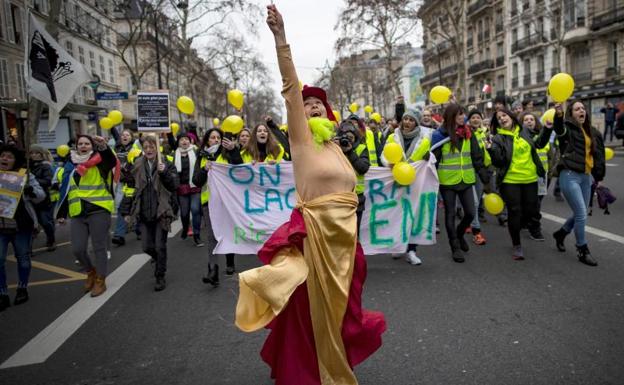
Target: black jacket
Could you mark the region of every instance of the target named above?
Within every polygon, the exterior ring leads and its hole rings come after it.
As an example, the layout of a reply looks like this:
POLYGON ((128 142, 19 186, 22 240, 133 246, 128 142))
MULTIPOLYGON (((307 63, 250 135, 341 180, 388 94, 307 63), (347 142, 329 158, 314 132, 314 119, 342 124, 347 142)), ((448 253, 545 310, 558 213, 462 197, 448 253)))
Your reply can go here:
POLYGON ((237 147, 231 150, 227 150, 221 147, 215 154, 211 155, 206 153, 202 151, 199 152, 199 155, 196 161, 192 181, 194 185, 198 187, 202 187, 207 181, 207 175, 208 171, 203 167, 201 167, 202 159, 206 158, 209 161, 213 162, 222 154, 229 164, 242 164, 243 162, 240 152, 237 147))
POLYGON ((291 161, 289 140, 287 136, 279 128, 276 123, 272 120, 268 120, 267 125, 270 130, 284 149, 284 153, 283 160, 291 161))
MULTIPOLYGON (((555 119, 554 125, 554 129, 558 137, 559 145, 561 156, 556 168, 558 173, 562 170, 569 170, 580 173, 585 173, 585 137, 581 128, 571 121, 567 120, 565 122, 560 118, 559 120, 555 119)), ((594 161, 594 166, 591 171, 591 173, 596 181, 603 181, 606 171, 605 149, 602 134, 595 128, 591 126, 591 134, 592 140, 595 144, 592 148, 592 154, 594 161)))
MULTIPOLYGON (((492 139, 492 145, 488 150, 492 160, 492 164, 497 170, 497 184, 500 185, 504 179, 511 164, 513 153, 513 149, 514 137, 510 135, 505 135, 497 134, 492 139)), ((544 127, 538 137, 534 139, 528 128, 521 128, 519 136, 531 145, 531 155, 539 177, 545 177, 546 173, 536 149, 541 149, 547 146, 553 129, 544 127)), ((555 117, 555 123, 558 118, 561 122, 561 117, 555 117)))
POLYGON ((49 191, 52 184, 53 174, 52 166, 46 162, 42 161, 30 161, 30 170, 45 193, 46 197, 43 201, 35 205, 36 208, 46 208, 50 206, 50 200, 49 191))

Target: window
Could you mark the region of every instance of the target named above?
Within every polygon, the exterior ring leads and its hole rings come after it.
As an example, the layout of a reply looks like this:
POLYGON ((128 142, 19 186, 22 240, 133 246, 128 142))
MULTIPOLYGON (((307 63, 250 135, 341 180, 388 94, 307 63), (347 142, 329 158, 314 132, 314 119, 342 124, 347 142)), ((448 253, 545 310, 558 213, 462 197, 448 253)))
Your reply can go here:
POLYGON ((586 0, 564 0, 564 23, 566 29, 581 27, 585 26, 585 14, 586 0))
POLYGON ((0 58, 0 97, 7 98, 9 97, 9 81, 8 64, 6 59, 0 58))
POLYGON ((65 45, 66 47, 67 52, 72 56, 74 56, 73 49, 73 45, 71 41, 66 41, 65 45))
POLYGON ((497 92, 502 91, 505 89, 505 80, 504 75, 499 75, 497 78, 496 84, 496 88, 497 92))
POLYGON ((531 70, 530 59, 525 59, 524 62, 524 79, 523 77, 524 82, 524 86, 530 85, 531 83, 531 70))
POLYGON ((109 79, 111 83, 115 83, 114 76, 114 64, 112 59, 110 59, 108 60, 109 72, 109 79))
POLYGON ((515 43, 518 41, 518 33, 517 29, 513 29, 512 32, 512 42, 515 43))
POLYGON ((100 71, 100 75, 102 80, 105 81, 106 77, 106 71, 104 59, 102 55, 99 55, 100 71))
POLYGON ((82 46, 78 46, 79 54, 79 59, 80 63, 84 65, 85 64, 84 49, 82 46))
POLYGON ((614 68, 618 67, 619 63, 618 50, 617 42, 608 42, 608 67, 612 67, 614 68))
POLYGON ((16 71, 17 87, 18 95, 20 99, 26 99, 26 87, 24 75, 24 64, 20 63, 16 63, 16 71))
POLYGON ((7 27, 4 14, 3 5, 1 1, 0 2, 0 40, 5 40, 5 31, 7 27))
POLYGON ((485 60, 489 60, 491 57, 490 53, 491 55, 490 49, 491 48, 487 47, 485 53, 484 61, 485 60))
POLYGON ((21 9, 15 4, 10 4, 9 9, 10 7, 10 15, 6 15, 11 19, 12 30, 8 32, 12 37, 11 41, 18 45, 23 45, 23 34, 21 9))
POLYGON ((497 43, 497 57, 503 57, 504 55, 504 46, 502 42, 498 42, 500 43, 497 43))
POLYGON ((44 14, 47 15, 49 10, 49 0, 34 0, 33 3, 33 9, 44 14))
POLYGON ((96 68, 95 56, 93 51, 89 51, 90 62, 90 66, 94 71, 96 68))
POLYGON ((544 57, 543 55, 539 55, 538 57, 537 55, 537 65, 536 82, 540 83, 545 81, 544 80, 545 74, 544 75, 545 69, 545 62, 544 57))
POLYGON ((526 37, 530 36, 531 32, 530 31, 530 25, 531 24, 527 23, 525 24, 524 25, 524 36, 526 37))
POLYGON ((544 19, 543 17, 539 17, 536 21, 536 33, 540 35, 541 36, 543 36, 544 32, 544 19))

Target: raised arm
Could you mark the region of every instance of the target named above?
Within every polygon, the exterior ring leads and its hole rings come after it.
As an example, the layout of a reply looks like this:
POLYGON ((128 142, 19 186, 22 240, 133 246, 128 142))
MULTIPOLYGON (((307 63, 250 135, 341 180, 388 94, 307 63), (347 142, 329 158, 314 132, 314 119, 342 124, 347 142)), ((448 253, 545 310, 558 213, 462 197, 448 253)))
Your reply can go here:
POLYGON ((289 130, 289 139, 292 145, 298 145, 312 143, 312 135, 309 129, 305 115, 302 95, 299 89, 299 82, 293 61, 291 51, 286 39, 283 19, 274 4, 267 6, 268 14, 267 19, 267 23, 274 36, 276 47, 278 63, 283 83, 282 95, 285 99, 287 114, 287 119, 289 130))

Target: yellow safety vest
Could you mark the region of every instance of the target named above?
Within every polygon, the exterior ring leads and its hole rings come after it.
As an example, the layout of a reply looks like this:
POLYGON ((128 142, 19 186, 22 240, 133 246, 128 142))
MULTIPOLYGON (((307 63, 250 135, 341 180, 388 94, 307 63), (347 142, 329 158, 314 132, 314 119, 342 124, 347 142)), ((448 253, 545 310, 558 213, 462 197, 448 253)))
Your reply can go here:
MULTIPOLYGON (((210 191, 206 182, 201 188, 201 196, 200 194, 201 200, 201 204, 203 205, 207 204, 210 198, 210 191)), ((201 169, 205 169, 207 162, 207 158, 202 158, 200 164, 201 169)))
MULTIPOLYGON (((364 175, 362 175, 356 172, 357 182, 355 190, 356 194, 363 194, 365 190, 365 182, 364 175)), ((363 151, 367 149, 367 145, 363 144, 360 144, 356 147, 355 152, 358 157, 363 153, 363 151)))
POLYGON ((366 129, 366 146, 368 150, 369 156, 370 166, 377 167, 379 163, 378 162, 375 141, 375 136, 377 136, 378 142, 381 143, 381 132, 374 133, 371 129, 366 129))
MULTIPOLYGON (((280 144, 278 144, 279 148, 279 153, 276 158, 271 154, 267 154, 266 158, 265 158, 264 162, 272 161, 279 162, 283 159, 284 153, 285 152, 283 146, 280 144)), ((251 154, 249 154, 246 150, 242 150, 244 151, 241 151, 241 156, 244 164, 245 163, 250 163, 254 160, 251 154)))
MULTIPOLYGON (((60 186, 62 180, 64 169, 63 167, 58 167, 56 170, 54 175, 52 179, 52 184, 57 184, 60 186)), ((50 189, 50 199, 52 203, 59 201, 60 197, 60 192, 58 188, 53 188, 55 189, 50 189)))
POLYGON ((439 181, 441 185, 449 186, 456 185, 462 182, 469 184, 472 184, 476 182, 476 176, 471 157, 471 147, 470 140, 463 140, 462 147, 460 152, 455 151, 451 152, 451 144, 449 141, 442 146, 442 158, 440 161, 438 168, 438 173, 439 181))
POLYGON ((491 164, 491 157, 489 153, 485 148, 486 133, 486 129, 484 128, 480 128, 476 130, 475 129, 474 133, 478 141, 480 149, 483 151, 484 155, 484 165, 488 168, 491 164))
MULTIPOLYGON (((548 172, 549 170, 548 154, 550 151, 550 143, 548 143, 544 148, 538 149, 536 147, 536 151, 538 155, 543 166, 545 172, 548 172)), ((534 140, 538 140, 537 139, 539 135, 535 135, 534 140)))
MULTIPOLYGON (((422 160, 425 155, 430 151, 431 146, 431 142, 430 138, 424 137, 418 147, 412 153, 408 160, 414 162, 422 160)), ((386 145, 392 143, 396 143, 394 133, 387 138, 386 145)), ((404 158, 406 157, 405 150, 407 149, 403 149, 404 154, 404 158)))
POLYGON ((114 201, 113 197, 107 188, 107 186, 97 167, 92 167, 80 178, 78 186, 76 183, 73 175, 68 176, 70 177, 68 197, 69 211, 70 217, 76 217, 81 213, 82 209, 81 199, 103 208, 111 213, 114 211, 114 201))

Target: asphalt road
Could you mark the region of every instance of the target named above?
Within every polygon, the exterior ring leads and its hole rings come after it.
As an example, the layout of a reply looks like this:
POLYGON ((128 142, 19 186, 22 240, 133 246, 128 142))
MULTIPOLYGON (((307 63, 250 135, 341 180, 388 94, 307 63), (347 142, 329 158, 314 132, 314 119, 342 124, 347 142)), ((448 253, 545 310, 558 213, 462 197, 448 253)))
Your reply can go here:
MULTIPOLYGON (((558 253, 550 236, 559 226, 553 220, 542 220, 546 242, 539 243, 523 237, 526 261, 512 261, 509 234, 490 217, 483 230, 488 239, 487 246, 473 246, 464 265, 452 262, 444 233, 440 235, 438 245, 418 249, 424 264, 416 267, 387 256, 369 256, 364 298, 365 307, 385 312, 388 327, 381 350, 355 369, 360 384, 624 384, 624 220, 624 151, 620 149, 608 168, 606 183, 620 199, 612 207, 610 217, 596 209, 588 225, 617 236, 588 234, 590 248, 600 264, 596 269, 578 263, 573 249, 573 237, 568 239, 568 253, 558 253)), ((205 249, 194 247, 191 240, 182 241, 177 235, 169 241, 170 257, 166 291, 154 293, 151 265, 147 262, 43 363, 0 369, 0 384, 271 384, 268 368, 258 355, 267 332, 245 334, 232 325, 238 288, 236 277, 222 276, 221 287, 214 289, 201 283, 205 268, 205 249)), ((29 303, 0 312, 0 364, 5 362, 81 298, 82 280, 31 286, 29 303)), ((52 253, 38 252, 33 261, 76 271, 68 243, 52 253)), ((139 242, 130 234, 127 246, 112 249, 111 272, 134 255, 141 253, 139 242)), ((542 211, 562 218, 570 214, 567 205, 548 196, 542 211)), ((34 267, 31 282, 64 278, 58 273, 34 267)), ((237 256, 237 269, 242 270, 259 265, 254 256, 237 256)), ((10 284, 16 281, 15 262, 6 262, 10 284)), ((68 228, 59 228, 59 243, 69 242, 68 228)), ((34 248, 41 247, 43 241, 38 238, 34 248)))

